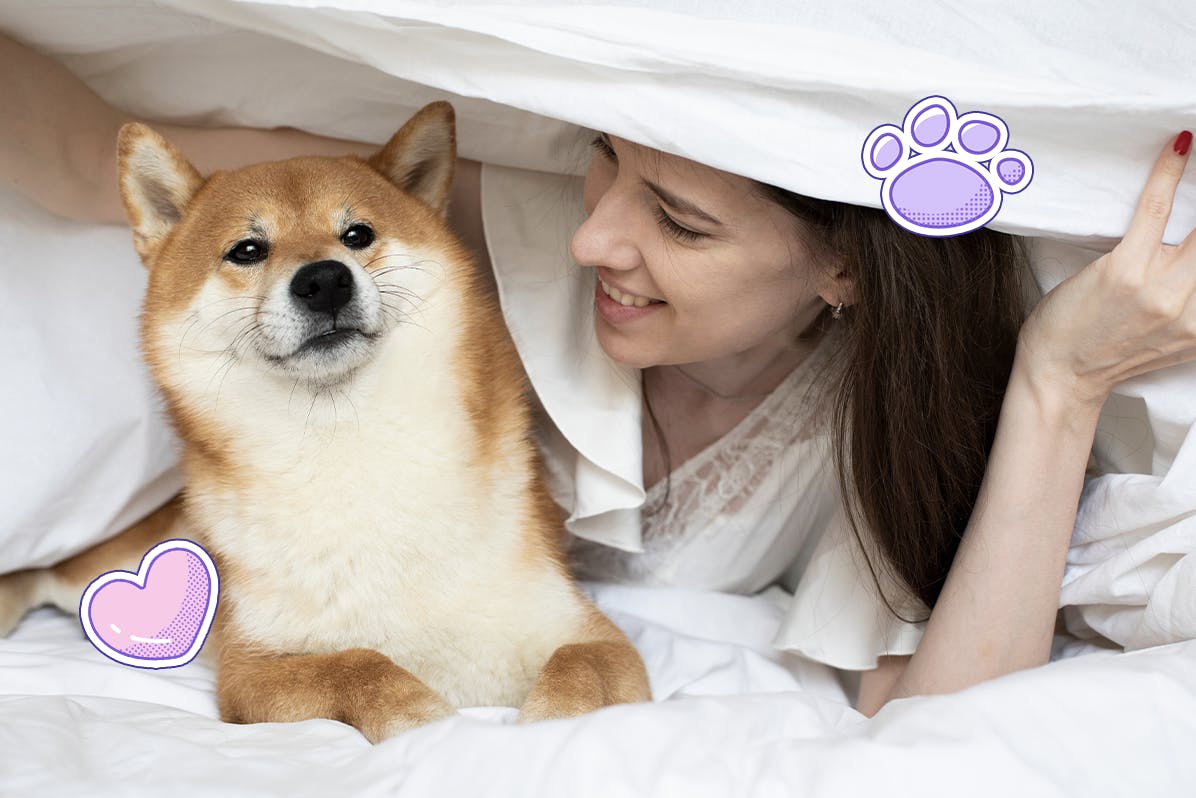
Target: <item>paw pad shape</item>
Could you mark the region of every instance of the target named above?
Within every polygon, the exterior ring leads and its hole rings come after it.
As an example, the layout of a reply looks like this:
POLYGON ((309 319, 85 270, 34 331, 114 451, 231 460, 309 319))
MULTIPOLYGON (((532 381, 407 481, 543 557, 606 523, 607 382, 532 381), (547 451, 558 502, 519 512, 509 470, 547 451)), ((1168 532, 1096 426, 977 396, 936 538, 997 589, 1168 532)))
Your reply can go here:
POLYGON ((975 230, 991 221, 1001 208, 1003 194, 1019 193, 1029 185, 1033 175, 1033 162, 1024 152, 1006 148, 1010 134, 1003 120, 992 114, 977 111, 959 115, 950 99, 930 95, 908 109, 901 128, 887 123, 874 129, 864 142, 861 155, 866 173, 882 181, 881 204, 895 222, 911 232, 934 237, 952 236, 975 230))

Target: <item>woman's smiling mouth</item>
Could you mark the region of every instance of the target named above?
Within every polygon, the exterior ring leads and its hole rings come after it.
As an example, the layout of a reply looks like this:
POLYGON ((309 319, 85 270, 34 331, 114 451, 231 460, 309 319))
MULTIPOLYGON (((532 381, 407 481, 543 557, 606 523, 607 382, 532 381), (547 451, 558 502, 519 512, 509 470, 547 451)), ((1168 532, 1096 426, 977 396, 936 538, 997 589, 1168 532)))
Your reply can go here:
POLYGON ((599 278, 596 282, 595 291, 595 307, 600 317, 610 324, 620 324, 636 320, 652 314, 666 306, 666 302, 623 292, 599 278))
POLYGON ((624 306, 644 307, 650 304, 664 304, 661 300, 652 299, 648 297, 640 296, 624 292, 615 287, 610 285, 599 277, 598 282, 603 292, 614 301, 624 306))

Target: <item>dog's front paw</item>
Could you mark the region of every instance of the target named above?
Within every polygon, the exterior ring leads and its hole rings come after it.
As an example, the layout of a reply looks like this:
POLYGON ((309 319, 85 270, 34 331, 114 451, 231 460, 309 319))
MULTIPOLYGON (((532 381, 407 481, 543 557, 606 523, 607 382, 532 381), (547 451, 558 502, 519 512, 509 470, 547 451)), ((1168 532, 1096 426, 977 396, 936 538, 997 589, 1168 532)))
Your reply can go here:
POLYGON ((518 716, 518 723, 573 717, 617 704, 652 700, 647 674, 641 658, 626 638, 564 645, 558 648, 543 667, 518 716))
POLYGON ((412 702, 397 713, 385 718, 365 719, 357 726, 364 736, 374 744, 427 724, 452 716, 456 714, 455 708, 438 695, 429 691, 429 695, 412 702))
POLYGON ((336 715, 358 729, 372 744, 455 714, 455 708, 441 694, 376 650, 358 648, 338 652, 325 667, 339 673, 337 701, 342 708, 336 715))

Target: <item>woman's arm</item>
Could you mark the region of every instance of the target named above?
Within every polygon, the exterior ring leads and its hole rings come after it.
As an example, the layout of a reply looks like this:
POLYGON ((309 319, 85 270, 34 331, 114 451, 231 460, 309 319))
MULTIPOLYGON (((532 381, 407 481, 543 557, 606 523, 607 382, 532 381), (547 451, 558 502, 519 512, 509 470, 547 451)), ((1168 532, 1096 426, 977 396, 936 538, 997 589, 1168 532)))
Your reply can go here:
POLYGON ((1116 249, 1067 280, 1043 298, 1023 327, 990 458, 973 512, 945 584, 915 655, 906 660, 895 658, 861 677, 859 709, 870 716, 891 698, 955 691, 990 678, 1048 662, 1060 588, 1083 480, 1101 406, 1115 384, 1142 373, 1196 358, 1196 240, 1191 237, 1177 248, 1160 243, 1176 188, 1187 161, 1183 139, 1160 156, 1126 237, 1116 249))
POLYGON ((965 535, 916 653, 895 673, 893 665, 862 676, 859 711, 871 715, 890 699, 913 695, 951 692, 1003 674, 1045 663, 1049 656, 1065 562, 1099 410, 1070 403, 1054 391, 1037 386, 1024 365, 1025 356, 1019 353, 1010 379, 986 473, 965 535), (888 681, 888 690, 876 689, 878 680, 888 681))
MULTIPOLYGON (((9 185, 43 207, 71 219, 103 223, 124 223, 125 216, 118 189, 115 144, 119 127, 135 118, 109 105, 61 64, 0 34, 0 103, 8 112, 0 132, 0 173, 9 185)), ((201 173, 298 155, 368 155, 378 148, 374 145, 319 137, 293 129, 193 128, 149 122, 187 156, 201 173)))
MULTIPOLYGON (((0 129, 0 177, 19 192, 50 211, 75 220, 102 223, 125 223, 126 219, 118 188, 115 143, 120 126, 135 118, 107 104, 61 64, 0 34, 0 108, 6 109, 0 129)), ((201 173, 301 155, 356 155, 367 157, 378 149, 378 145, 316 136, 295 129, 197 128, 148 122, 179 148, 201 173)), ((451 207, 451 221, 470 246, 485 254, 478 195, 480 163, 459 160, 451 207)))
MULTIPOLYGON (((5 77, 0 83, 0 107, 5 109, 0 134, 0 173, 7 184, 44 207, 68 218, 107 221, 110 214, 102 213, 97 205, 96 189, 101 170, 96 162, 102 157, 99 142, 114 141, 120 123, 118 114, 60 64, 0 35, 0 71, 5 77)), ((115 153, 110 158, 114 169, 115 153)))

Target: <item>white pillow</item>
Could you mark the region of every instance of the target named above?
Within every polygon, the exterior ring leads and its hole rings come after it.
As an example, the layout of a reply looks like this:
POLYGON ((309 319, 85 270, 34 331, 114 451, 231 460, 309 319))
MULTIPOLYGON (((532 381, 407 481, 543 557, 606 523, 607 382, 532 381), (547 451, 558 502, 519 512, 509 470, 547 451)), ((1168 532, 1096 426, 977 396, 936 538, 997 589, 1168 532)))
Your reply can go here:
POLYGON ((0 326, 0 509, 0 572, 56 562, 116 532, 148 513, 179 490, 175 439, 167 425, 138 348, 136 326, 147 276, 133 249, 131 232, 124 226, 90 226, 69 222, 39 209, 5 188, 0 191, 0 250, 3 254, 0 326))

